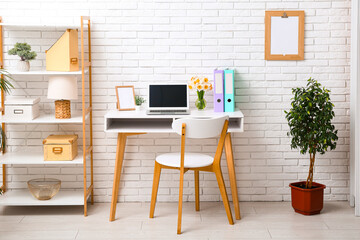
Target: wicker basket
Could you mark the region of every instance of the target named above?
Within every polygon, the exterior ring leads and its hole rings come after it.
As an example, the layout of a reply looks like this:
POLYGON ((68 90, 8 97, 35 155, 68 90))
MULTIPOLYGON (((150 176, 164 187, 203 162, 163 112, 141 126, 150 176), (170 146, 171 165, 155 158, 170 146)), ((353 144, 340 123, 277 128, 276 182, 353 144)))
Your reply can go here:
POLYGON ((70 100, 59 100, 55 101, 55 118, 58 119, 64 119, 71 118, 71 109, 70 100))

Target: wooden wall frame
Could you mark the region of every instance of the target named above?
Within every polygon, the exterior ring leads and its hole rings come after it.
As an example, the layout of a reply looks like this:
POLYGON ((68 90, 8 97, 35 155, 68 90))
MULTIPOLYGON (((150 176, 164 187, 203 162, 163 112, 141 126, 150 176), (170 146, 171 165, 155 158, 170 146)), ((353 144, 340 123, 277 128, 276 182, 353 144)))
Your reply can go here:
POLYGON ((115 88, 116 92, 117 102, 117 108, 119 111, 134 110, 135 110, 135 105, 136 107, 135 100, 135 95, 134 86, 116 86, 115 88), (127 102, 125 107, 121 107, 120 100, 121 97, 129 98, 129 100, 131 104, 131 106, 129 106, 129 102, 128 104, 127 102), (119 89, 127 89, 131 90, 127 93, 124 93, 128 95, 126 96, 119 96, 119 89), (133 98, 133 103, 132 101, 133 98), (130 95, 131 94, 133 95, 130 95))
MULTIPOLYGON (((304 60, 304 23, 305 11, 266 11, 265 14, 265 60, 304 60), (298 17, 298 42, 297 47, 298 53, 296 54, 290 53, 292 54, 278 54, 280 53, 272 54, 271 51, 272 46, 271 39, 271 29, 272 31, 271 21, 272 17, 288 18, 289 17, 298 17)), ((283 36, 286 37, 286 35, 283 36)))

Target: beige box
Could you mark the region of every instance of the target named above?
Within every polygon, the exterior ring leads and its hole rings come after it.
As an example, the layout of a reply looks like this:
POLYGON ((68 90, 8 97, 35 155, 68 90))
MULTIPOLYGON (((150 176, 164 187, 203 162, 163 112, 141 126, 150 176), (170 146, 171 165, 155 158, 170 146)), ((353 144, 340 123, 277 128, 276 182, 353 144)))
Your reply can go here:
POLYGON ((46 71, 79 71, 79 60, 78 37, 78 29, 67 29, 63 35, 46 51, 45 50, 46 56, 46 71))
POLYGON ((44 160, 47 161, 68 161, 72 160, 77 156, 78 152, 78 136, 76 135, 49 135, 44 141, 43 139, 44 149, 44 160))

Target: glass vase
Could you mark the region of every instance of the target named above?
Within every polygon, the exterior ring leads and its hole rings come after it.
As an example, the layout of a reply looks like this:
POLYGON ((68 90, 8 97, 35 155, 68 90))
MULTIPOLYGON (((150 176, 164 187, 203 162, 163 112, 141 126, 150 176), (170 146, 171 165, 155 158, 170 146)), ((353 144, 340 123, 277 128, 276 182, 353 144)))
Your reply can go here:
POLYGON ((196 101, 195 102, 195 106, 196 106, 198 110, 202 110, 205 109, 206 105, 206 100, 204 99, 204 95, 205 91, 203 90, 199 91, 197 91, 197 95, 198 97, 196 101))

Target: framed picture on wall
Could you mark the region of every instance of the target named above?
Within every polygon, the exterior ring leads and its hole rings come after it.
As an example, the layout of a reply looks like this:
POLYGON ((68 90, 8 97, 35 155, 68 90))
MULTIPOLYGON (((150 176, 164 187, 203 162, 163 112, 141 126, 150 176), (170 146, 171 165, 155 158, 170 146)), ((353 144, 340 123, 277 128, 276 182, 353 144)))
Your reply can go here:
POLYGON ((116 92, 117 102, 117 108, 119 111, 126 110, 135 110, 135 97, 134 86, 116 86, 115 88, 116 92))

